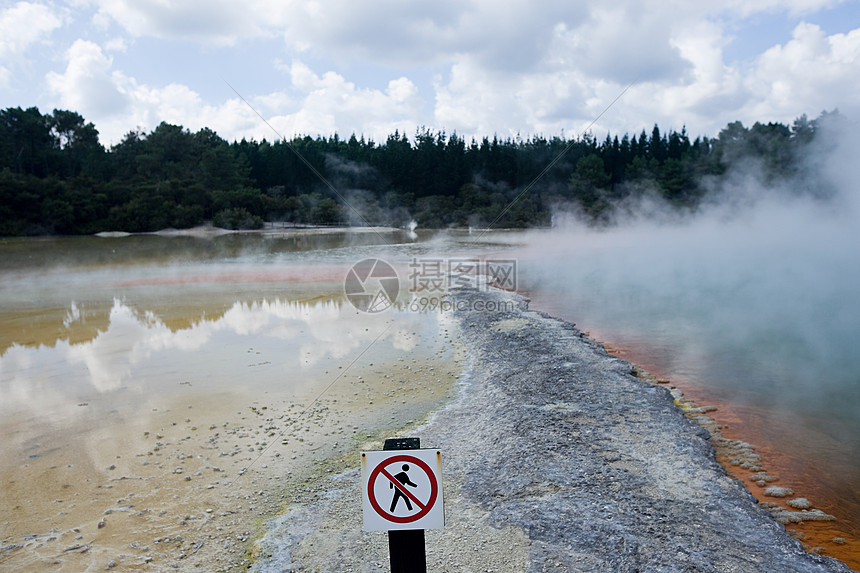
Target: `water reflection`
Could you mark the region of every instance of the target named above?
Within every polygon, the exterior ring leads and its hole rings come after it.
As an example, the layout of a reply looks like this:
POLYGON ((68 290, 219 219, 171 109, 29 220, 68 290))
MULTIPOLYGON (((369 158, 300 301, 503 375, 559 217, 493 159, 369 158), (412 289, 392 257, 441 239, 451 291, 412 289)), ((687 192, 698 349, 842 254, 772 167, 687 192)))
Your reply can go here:
MULTIPOLYGON (((52 345, 24 345, 14 342, 0 357, 0 408, 7 412, 28 408, 38 409, 89 400, 101 394, 122 392, 132 395, 168 391, 178 384, 203 385, 212 390, 252 384, 258 392, 274 388, 299 393, 327 370, 346 367, 351 356, 373 344, 377 353, 409 352, 415 349, 421 336, 434 329, 433 320, 404 311, 379 315, 359 314, 341 299, 328 298, 311 302, 275 299, 236 301, 224 311, 209 315, 203 313, 187 327, 173 328, 151 310, 141 311, 118 299, 114 299, 105 324, 91 339, 74 343, 71 339, 58 340, 52 345)), ((73 302, 65 311, 62 325, 70 331, 86 325, 86 311, 73 302)))
POLYGON ((398 231, 381 237, 374 233, 304 233, 300 236, 147 237, 0 240, 0 437, 0 514, 10 517, 0 529, 0 545, 25 544, 5 561, 16 570, 40 571, 61 559, 74 570, 94 570, 142 540, 187 535, 186 516, 210 508, 211 516, 231 516, 211 523, 211 533, 234 538, 258 518, 260 509, 234 500, 281 488, 283 474, 310 467, 318 460, 347 455, 359 438, 381 431, 393 431, 433 410, 446 398, 461 366, 453 349, 451 313, 423 313, 393 308, 375 315, 359 313, 344 298, 343 281, 349 266, 367 257, 382 257, 403 268, 414 255, 449 247, 415 243, 398 231), (130 496, 141 517, 127 520, 103 512, 130 496), (82 552, 60 553, 79 535, 99 542, 82 552), (61 537, 54 548, 42 550, 43 541, 61 537), (97 525, 107 518, 108 530, 97 525))
POLYGON ((343 280, 348 268, 363 257, 383 257, 404 268, 414 256, 475 250, 475 245, 460 245, 449 237, 412 244, 410 237, 397 230, 385 233, 301 232, 203 237, 170 237, 148 236, 0 240, 0 412, 32 411, 57 417, 81 415, 75 405, 86 402, 91 410, 98 407, 98 397, 110 396, 104 408, 130 408, 139 398, 156 393, 174 394, 179 383, 209 389, 243 388, 261 391, 277 388, 298 394, 345 369, 355 354, 372 345, 381 356, 433 351, 440 318, 426 318, 408 309, 375 315, 359 314, 343 298, 343 280))

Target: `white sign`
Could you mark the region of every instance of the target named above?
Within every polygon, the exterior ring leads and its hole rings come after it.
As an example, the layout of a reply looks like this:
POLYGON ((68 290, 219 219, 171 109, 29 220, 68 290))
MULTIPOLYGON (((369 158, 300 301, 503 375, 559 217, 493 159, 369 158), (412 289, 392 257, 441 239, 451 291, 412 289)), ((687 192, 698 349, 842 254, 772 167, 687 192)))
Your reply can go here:
POLYGON ((444 515, 442 487, 441 451, 434 449, 416 449, 412 450, 393 450, 361 452, 362 485, 364 531, 374 531, 431 529, 444 527, 444 515))

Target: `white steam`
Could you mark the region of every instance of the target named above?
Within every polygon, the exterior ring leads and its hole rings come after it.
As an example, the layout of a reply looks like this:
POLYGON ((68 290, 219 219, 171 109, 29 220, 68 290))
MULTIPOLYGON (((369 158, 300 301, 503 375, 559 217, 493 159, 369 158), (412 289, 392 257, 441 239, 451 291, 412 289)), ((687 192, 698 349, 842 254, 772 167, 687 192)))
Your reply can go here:
POLYGON ((584 326, 626 333, 657 346, 671 347, 679 371, 718 384, 735 399, 767 400, 789 410, 817 414, 833 410, 842 419, 860 419, 860 372, 853 360, 860 345, 860 167, 856 159, 860 147, 856 127, 819 133, 821 143, 803 161, 836 192, 827 200, 806 194, 801 180, 781 189, 767 189, 758 183, 754 172, 736 172, 726 179, 719 196, 695 214, 681 218, 653 200, 627 212, 641 214, 607 230, 592 230, 572 217, 556 216, 556 229, 528 234, 526 251, 520 255, 520 283, 537 292, 551 292, 567 306, 568 317, 584 326))

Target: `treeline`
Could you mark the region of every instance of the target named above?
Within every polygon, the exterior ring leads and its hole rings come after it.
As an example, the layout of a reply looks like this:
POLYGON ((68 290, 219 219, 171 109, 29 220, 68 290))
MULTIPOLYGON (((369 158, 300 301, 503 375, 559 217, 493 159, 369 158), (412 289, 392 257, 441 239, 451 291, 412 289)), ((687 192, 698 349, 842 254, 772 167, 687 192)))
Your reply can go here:
POLYGON ((107 149, 100 144, 96 127, 74 111, 8 108, 0 112, 0 235, 87 234, 103 231, 145 232, 168 228, 186 228, 210 221, 217 226, 236 229, 260 228, 265 221, 323 225, 349 224, 404 225, 414 218, 422 227, 471 226, 520 227, 549 224, 552 212, 560 205, 570 205, 597 223, 608 221, 615 207, 630 198, 656 194, 675 207, 695 207, 708 190, 708 182, 723 176, 733 164, 752 163, 766 183, 774 184, 799 176, 799 157, 819 132, 820 119, 798 118, 790 127, 781 123, 756 124, 748 128, 737 122, 729 124, 716 138, 697 137, 692 141, 685 130, 662 132, 656 124, 650 133, 606 137, 602 142, 589 135, 570 140, 563 137, 467 140, 455 134, 419 129, 412 138, 395 131, 383 144, 357 137, 299 137, 289 141, 226 141, 208 128, 195 132, 163 122, 151 132, 130 131, 120 142, 107 149))

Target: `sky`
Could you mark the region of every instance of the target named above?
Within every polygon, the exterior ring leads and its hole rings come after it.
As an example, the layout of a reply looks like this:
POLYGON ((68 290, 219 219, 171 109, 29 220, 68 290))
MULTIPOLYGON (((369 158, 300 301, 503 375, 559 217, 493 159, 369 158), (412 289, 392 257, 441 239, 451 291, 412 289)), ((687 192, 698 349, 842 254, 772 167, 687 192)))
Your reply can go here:
POLYGON ((0 108, 37 106, 44 114, 60 108, 76 111, 97 126, 103 145, 113 145, 131 130, 152 131, 162 120, 193 130, 209 127, 228 140, 290 138, 297 135, 358 135, 382 143, 395 129, 412 137, 420 127, 471 137, 579 136, 587 130, 598 137, 649 130, 654 126, 713 137, 730 121, 790 123, 799 116, 837 109, 853 119, 860 115, 860 0, 580 0, 544 1, 450 0, 330 0, 325 2, 278 0, 76 0, 65 2, 0 0, 0 108))

